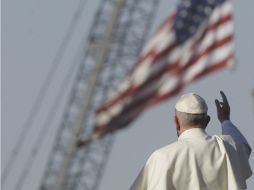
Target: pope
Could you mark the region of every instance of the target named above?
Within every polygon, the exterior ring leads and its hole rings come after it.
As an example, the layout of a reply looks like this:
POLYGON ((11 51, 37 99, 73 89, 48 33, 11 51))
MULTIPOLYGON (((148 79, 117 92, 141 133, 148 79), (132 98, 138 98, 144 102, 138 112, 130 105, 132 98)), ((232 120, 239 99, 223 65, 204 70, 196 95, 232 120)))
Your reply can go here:
POLYGON ((199 95, 192 93, 185 94, 178 100, 175 106, 175 113, 174 120, 178 137, 177 141, 171 144, 157 150, 151 155, 133 184, 130 189, 133 190, 243 190, 247 188, 246 181, 252 174, 249 162, 249 158, 251 149, 246 139, 234 124, 230 120, 230 106, 225 95, 221 90, 222 101, 215 100, 218 118, 221 123, 222 134, 211 136, 207 134, 205 130, 210 120, 210 116, 207 114, 208 108, 204 99, 199 95))

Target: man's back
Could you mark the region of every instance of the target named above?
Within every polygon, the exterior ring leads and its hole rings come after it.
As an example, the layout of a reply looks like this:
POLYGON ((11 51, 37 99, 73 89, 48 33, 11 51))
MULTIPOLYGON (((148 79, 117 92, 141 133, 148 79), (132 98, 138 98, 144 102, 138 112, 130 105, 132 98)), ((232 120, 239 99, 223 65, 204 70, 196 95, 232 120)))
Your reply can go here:
POLYGON ((239 147, 232 138, 233 137, 227 135, 217 136, 210 136, 202 129, 198 128, 194 128, 184 132, 175 143, 169 145, 155 151, 150 157, 131 189, 162 190, 242 190, 246 188, 245 179, 251 175, 251 171, 248 162, 248 156, 243 147, 239 147))
POLYGON ((175 189, 191 189, 200 190, 209 189, 214 190, 227 189, 227 174, 227 164, 226 153, 221 145, 220 141, 216 136, 212 137, 208 136, 203 129, 191 129, 182 134, 177 142, 172 145, 174 146, 169 146, 167 150, 163 148, 161 154, 168 154, 169 158, 170 155, 174 158, 168 166, 170 173, 167 179, 172 179, 172 187, 175 187, 175 189), (174 165, 174 168, 170 167, 174 165))

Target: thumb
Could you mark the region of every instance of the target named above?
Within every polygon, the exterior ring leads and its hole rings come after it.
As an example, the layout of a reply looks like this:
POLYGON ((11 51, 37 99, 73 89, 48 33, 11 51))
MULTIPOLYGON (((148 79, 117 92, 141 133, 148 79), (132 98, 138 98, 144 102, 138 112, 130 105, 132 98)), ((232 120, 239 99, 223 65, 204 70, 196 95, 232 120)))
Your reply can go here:
POLYGON ((221 109, 219 101, 218 101, 216 98, 215 103, 218 111, 219 110, 221 109))

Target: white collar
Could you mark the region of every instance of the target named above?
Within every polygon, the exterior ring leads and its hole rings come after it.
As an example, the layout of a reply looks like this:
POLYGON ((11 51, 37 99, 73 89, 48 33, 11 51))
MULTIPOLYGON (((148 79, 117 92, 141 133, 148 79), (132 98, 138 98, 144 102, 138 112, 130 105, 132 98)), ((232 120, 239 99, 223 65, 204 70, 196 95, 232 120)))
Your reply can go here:
POLYGON ((190 129, 189 129, 185 131, 179 136, 178 140, 189 138, 196 138, 205 137, 209 135, 205 132, 205 130, 201 128, 192 128, 190 129))

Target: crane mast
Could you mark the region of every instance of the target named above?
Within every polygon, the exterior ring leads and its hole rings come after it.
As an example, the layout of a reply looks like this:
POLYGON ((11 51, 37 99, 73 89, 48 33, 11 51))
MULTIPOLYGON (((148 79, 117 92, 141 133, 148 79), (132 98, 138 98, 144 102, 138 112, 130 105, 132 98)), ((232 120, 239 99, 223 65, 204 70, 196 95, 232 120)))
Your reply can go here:
POLYGON ((114 135, 110 134, 101 139, 95 141, 79 150, 76 145, 80 136, 88 136, 93 132, 95 113, 96 109, 102 104, 119 83, 134 64, 147 36, 158 6, 159 0, 102 0, 96 13, 90 32, 85 52, 81 60, 78 72, 60 125, 58 129, 57 134, 40 187, 41 190, 98 190, 100 182, 114 139, 114 135))

